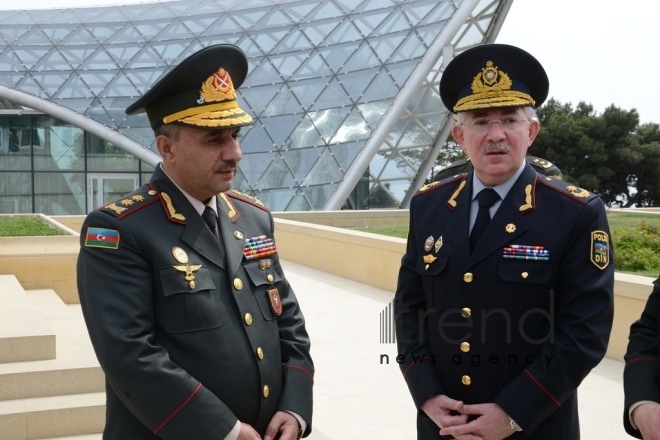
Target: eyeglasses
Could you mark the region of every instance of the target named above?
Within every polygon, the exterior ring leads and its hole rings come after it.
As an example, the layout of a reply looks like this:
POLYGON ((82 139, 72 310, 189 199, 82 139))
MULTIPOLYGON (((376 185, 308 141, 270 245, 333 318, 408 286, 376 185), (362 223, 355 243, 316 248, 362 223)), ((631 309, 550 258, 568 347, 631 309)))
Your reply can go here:
POLYGON ((507 117, 500 120, 487 120, 484 118, 478 118, 471 122, 466 122, 459 125, 473 127, 471 128, 475 131, 484 133, 489 131, 493 123, 499 123, 500 127, 505 131, 514 131, 521 127, 523 122, 530 122, 526 119, 518 119, 514 117, 507 117))

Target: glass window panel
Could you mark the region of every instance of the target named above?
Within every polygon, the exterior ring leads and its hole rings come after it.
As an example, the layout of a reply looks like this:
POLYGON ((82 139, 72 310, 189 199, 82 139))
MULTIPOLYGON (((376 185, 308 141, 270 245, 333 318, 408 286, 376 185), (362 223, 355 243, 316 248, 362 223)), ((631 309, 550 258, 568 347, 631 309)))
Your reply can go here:
POLYGON ((404 8, 404 12, 409 20, 415 28, 429 12, 438 4, 437 0, 427 0, 412 4, 408 5, 404 8))
MULTIPOLYGON (((316 99, 311 107, 312 110, 326 109, 328 108, 346 106, 352 106, 353 102, 350 98, 337 79, 333 78, 323 91, 320 96, 316 99)), ((305 98, 303 102, 310 102, 309 98, 305 98)))
POLYGON ((274 116, 284 114, 295 114, 304 111, 299 102, 291 89, 285 84, 267 106, 264 113, 265 116, 274 116))
MULTIPOLYGON (((402 180, 389 181, 384 183, 389 184, 388 190, 394 198, 396 202, 395 208, 400 208, 401 203, 410 189, 411 186, 414 179, 400 179, 402 180)), ((413 191, 416 192, 416 190, 413 191)))
POLYGON ((131 154, 113 144, 90 133, 86 133, 87 169, 89 172, 112 171, 137 172, 139 160, 131 154))
POLYGON ((310 24, 301 24, 301 27, 306 36, 309 38, 313 45, 317 45, 321 44, 332 31, 337 27, 339 23, 337 20, 332 19, 321 22, 313 22, 310 24))
POLYGON ((352 17, 353 21, 362 33, 365 36, 369 36, 389 15, 392 11, 382 11, 374 11, 369 13, 355 14, 352 17))
POLYGON ((305 196, 303 192, 299 190, 296 194, 291 200, 289 204, 285 209, 287 211, 310 211, 311 207, 305 196))
POLYGON ((387 70, 399 86, 399 87, 403 87, 406 82, 418 64, 418 61, 409 61, 405 62, 401 62, 394 64, 387 64, 386 67, 387 70))
POLYGON ((256 190, 275 188, 286 188, 296 185, 294 178, 283 158, 277 154, 271 162, 266 171, 260 178, 258 183, 255 187, 256 190))
POLYGON ((90 90, 94 95, 99 95, 111 80, 113 76, 113 73, 93 72, 79 72, 78 74, 84 83, 86 88, 90 90))
POLYGON ((97 48, 90 46, 88 47, 60 47, 59 49, 61 53, 65 58, 72 66, 77 67, 85 61, 97 48))
POLYGON ((242 159, 239 164, 239 166, 244 175, 246 180, 250 186, 254 187, 260 179, 266 169, 275 156, 275 153, 251 153, 249 154, 244 154, 242 159))
POLYGON ((352 42, 344 44, 332 46, 331 48, 319 48, 319 51, 330 67, 330 68, 336 72, 343 70, 345 62, 353 55, 360 45, 360 42, 352 42))
POLYGON ((79 18, 76 16, 72 10, 42 10, 40 11, 30 11, 30 15, 38 22, 46 22, 56 24, 61 24, 65 23, 68 24, 78 22, 79 18))
POLYGON ((36 26, 32 28, 27 32, 20 37, 13 45, 32 46, 49 46, 52 44, 47 35, 43 33, 39 27, 36 26))
POLYGON ((296 189, 278 189, 276 190, 273 189, 261 191, 255 194, 258 199, 271 211, 284 211, 296 192, 296 189))
POLYGON ((403 134, 407 128, 409 121, 408 117, 403 117, 399 119, 395 125, 390 131, 386 139, 387 143, 391 146, 396 146, 403 134))
MULTIPOLYGON (((92 8, 76 8, 76 14, 80 21, 86 23, 92 23, 96 21, 100 18, 107 18, 108 14, 112 14, 111 10, 116 10, 116 8, 102 7, 96 7, 92 8)), ((121 21, 125 21, 125 19, 121 21)), ((125 8, 128 9, 128 7, 125 8)))
POLYGON ((75 29, 64 38, 60 41, 58 41, 58 45, 64 45, 62 46, 72 45, 76 45, 97 44, 92 34, 82 25, 77 25, 79 26, 75 29))
POLYGON ((140 184, 141 185, 147 184, 150 180, 153 174, 152 172, 148 173, 141 173, 140 175, 141 179, 140 184))
POLYGON ((385 165, 380 175, 379 174, 379 179, 392 179, 405 177, 414 178, 416 174, 416 171, 410 167, 406 160, 396 153, 389 154, 389 159, 385 165))
POLYGON ((357 106, 361 114, 372 130, 376 127, 390 106, 392 101, 389 99, 387 100, 383 100, 361 104, 357 106))
POLYGON ((362 102, 376 100, 380 100, 384 98, 393 98, 399 93, 399 88, 394 83, 394 82, 384 69, 381 69, 374 80, 364 93, 362 98, 358 101, 362 102))
POLYGON ((259 28, 278 27, 288 26, 293 24, 289 17, 280 10, 275 9, 261 19, 257 25, 259 28))
POLYGON ((278 83, 282 81, 277 71, 267 58, 263 58, 262 62, 251 71, 245 83, 242 87, 250 87, 268 84, 272 84, 273 82, 278 83))
POLYGON ((391 186, 391 182, 384 182, 382 186, 376 183, 372 187, 369 193, 369 209, 379 209, 396 208, 399 206, 399 202, 395 199, 389 191, 389 187, 391 186))
POLYGON ((32 213, 32 177, 31 173, 21 172, 0 172, 0 214, 23 213, 32 213))
POLYGON ((158 41, 183 40, 188 39, 192 37, 191 30, 186 26, 181 23, 179 19, 173 18, 171 23, 160 32, 157 37, 158 41))
POLYGON ((373 67, 380 66, 382 63, 368 44, 365 41, 362 45, 345 64, 343 71, 349 72, 373 67))
POLYGON ((152 69, 158 66, 162 66, 163 62, 159 55, 149 46, 144 46, 140 51, 131 61, 126 64, 126 68, 133 69, 150 68, 152 69))
POLYGON ((312 209, 317 210, 322 210, 330 197, 334 192, 338 184, 326 184, 324 185, 315 186, 303 188, 305 195, 312 205, 312 209))
POLYGON ((482 42, 484 38, 484 34, 480 31, 478 27, 472 24, 464 35, 455 46, 457 51, 464 48, 478 44, 482 42))
POLYGON ((252 190, 244 175, 239 167, 232 183, 232 188, 244 192, 248 193, 253 191, 252 190))
MULTIPOLYGON (((398 2, 391 0, 364 0, 360 6, 359 11, 368 11, 377 10, 394 6, 396 6, 398 2)), ((347 1, 349 0, 344 0, 347 1)))
MULTIPOLYGON (((322 153, 322 150, 317 148, 308 148, 304 149, 296 149, 281 153, 284 159, 294 174, 297 184, 303 181, 322 153)), ((287 186, 294 184, 290 183, 287 186)))
POLYGON ((347 19, 334 29, 330 35, 326 38, 324 42, 331 45, 342 43, 348 41, 352 41, 361 40, 365 38, 362 36, 357 28, 352 22, 347 19))
POLYGON ((304 2, 298 2, 298 4, 288 4, 284 10, 286 13, 294 19, 294 21, 299 22, 304 18, 318 5, 317 1, 308 1, 304 2))
POLYGON ((204 31, 200 35, 207 36, 212 36, 221 35, 234 33, 243 31, 243 29, 233 18, 228 15, 223 14, 204 31))
POLYGON ((357 72, 347 73, 339 77, 342 85, 349 95, 350 98, 355 101, 360 98, 374 77, 372 71, 361 71, 357 72))
POLYGON ((50 215, 81 215, 86 213, 85 204, 85 190, 86 186, 84 173, 34 173, 34 186, 35 212, 50 215))
POLYGON ((22 47, 15 51, 17 56, 21 62, 23 69, 27 69, 31 68, 44 56, 48 53, 49 49, 40 48, 26 47, 22 47))
POLYGON ((481 0, 474 10, 473 15, 490 13, 490 12, 494 12, 494 11, 498 5, 499 2, 495 0, 481 0))
MULTIPOLYGON (((0 84, 6 85, 12 87, 20 81, 24 76, 25 75, 21 73, 13 74, 9 73, 0 71, 0 84)), ((2 70, 2 66, 0 64, 0 70, 2 70)))
POLYGON ((117 32, 121 31, 125 25, 123 24, 112 24, 108 23, 98 24, 93 21, 84 21, 83 19, 83 23, 86 23, 85 26, 88 30, 95 38, 100 43, 104 43, 106 40, 117 32))
POLYGON ((9 11, 3 17, 2 22, 11 25, 15 25, 34 24, 34 20, 25 12, 17 13, 12 12, 14 11, 9 11))
POLYGON ((429 145, 423 147, 417 148, 410 148, 399 150, 399 154, 408 162, 412 165, 413 171, 418 170, 427 158, 428 155, 431 149, 431 143, 427 144, 429 145))
POLYGON ((66 73, 45 72, 43 73, 33 73, 32 75, 34 79, 43 89, 48 95, 51 95, 57 91, 61 86, 70 76, 66 73))
POLYGON ((324 2, 317 8, 306 16, 307 19, 313 22, 317 20, 321 20, 329 18, 342 17, 345 15, 336 5, 331 2, 324 2))
POLYGON ((335 158, 340 164, 341 170, 346 171, 360 152, 364 144, 363 142, 353 142, 349 143, 328 146, 335 158))
POLYGON ((261 118, 260 121, 277 147, 281 147, 290 136, 295 128, 301 120, 301 116, 295 115, 284 115, 282 116, 276 116, 264 118, 261 118))
POLYGON ((251 126, 245 135, 241 134, 240 146, 243 153, 270 152, 274 151, 276 147, 261 124, 257 122, 251 126))
POLYGON ((84 67, 88 69, 102 70, 106 70, 117 69, 117 64, 108 54, 103 48, 99 48, 95 53, 87 58, 84 62, 84 67))
POLYGON ((259 115, 268 105, 278 92, 280 86, 276 85, 266 85, 268 86, 250 87, 246 88, 242 87, 237 91, 247 103, 252 114, 259 115))
POLYGON ((82 129, 49 116, 35 116, 33 119, 34 135, 32 140, 34 156, 34 170, 84 170, 84 133, 82 129))
POLYGON ((314 185, 339 182, 343 179, 343 174, 339 169, 339 165, 332 155, 329 149, 325 148, 320 158, 316 162, 302 184, 303 186, 310 185, 314 185))
MULTIPOLYGON (((134 96, 138 94, 138 90, 133 84, 122 72, 118 72, 115 77, 107 86, 102 94, 103 97, 121 97, 134 96)), ((123 114, 122 117, 123 120, 123 114)))
MULTIPOLYGON (((140 162, 140 168, 143 173, 145 173, 149 172, 148 174, 150 175, 155 169, 156 168, 152 166, 145 162, 141 161, 140 162)), ((144 180, 143 183, 145 182, 144 180)))
POLYGON ((237 11, 232 15, 236 22, 245 29, 251 28, 268 13, 270 12, 270 8, 262 8, 264 9, 252 10, 243 10, 237 11))
POLYGON ((409 29, 408 19, 402 11, 395 9, 389 16, 378 28, 376 32, 380 34, 386 34, 393 33, 409 29))
POLYGON ((134 71, 127 71, 126 74, 136 86, 140 95, 144 93, 149 87, 155 83, 157 79, 161 77, 164 74, 165 70, 164 68, 153 68, 136 70, 134 71))
POLYGON ((398 34, 387 35, 382 37, 371 39, 370 40, 371 47, 374 49, 378 57, 383 63, 387 61, 395 50, 399 47, 406 37, 408 33, 396 33, 398 34))
POLYGON ((327 76, 333 74, 323 57, 317 52, 305 54, 300 66, 293 76, 297 80, 327 76))
POLYGON ((439 95, 439 89, 433 88, 427 88, 423 97, 416 111, 417 114, 421 114, 434 113, 444 109, 444 106, 441 99, 439 95))
POLYGON ((486 33, 493 19, 493 16, 491 16, 486 18, 479 21, 478 25, 482 33, 486 33))
POLYGON ((441 113, 426 116, 418 116, 417 118, 419 122, 431 135, 436 136, 445 120, 446 116, 445 112, 441 113))
POLYGON ((421 58, 425 54, 426 49, 423 43, 415 33, 410 33, 402 44, 391 57, 391 62, 396 62, 412 60, 417 58, 421 58))
POLYGON ((36 65, 36 69, 40 71, 43 70, 70 70, 71 67, 67 61, 59 51, 53 49, 45 55, 38 61, 36 65))
POLYGON ((267 30, 269 31, 255 32, 253 31, 249 33, 251 37, 261 49, 264 53, 268 53, 287 35, 288 31, 284 30, 279 31, 271 30, 267 30))
MULTIPOLYGON (((306 59, 307 55, 303 53, 298 53, 294 54, 288 53, 284 55, 271 55, 269 58, 271 63, 278 71, 280 76, 287 80, 296 71, 306 59)), ((296 74, 295 79, 300 79, 296 74)))
MULTIPOLYGON (((138 48, 133 45, 125 44, 127 45, 114 45, 106 48, 107 52, 111 57, 118 65, 122 65, 128 60, 132 58, 139 50, 138 48)), ((172 43, 173 47, 176 44, 172 43)))
POLYGON ((82 80, 76 73, 72 73, 66 83, 62 85, 55 95, 53 95, 53 98, 61 99, 66 98, 90 98, 93 96, 86 84, 82 80))
POLYGON ((6 48, 0 55, 0 69, 5 72, 9 71, 13 71, 24 70, 23 62, 19 58, 10 48, 6 48))
POLYGON ((430 47, 444 27, 448 21, 444 21, 440 23, 436 23, 425 26, 418 26, 415 30, 422 40, 427 48, 430 47))
POLYGON ((133 24, 135 27, 142 36, 143 37, 136 41, 142 41, 145 39, 149 40, 157 35, 163 28, 167 26, 167 22, 150 22, 152 21, 141 22, 139 21, 133 24))
POLYGON ((300 51, 304 49, 309 49, 313 48, 313 47, 309 40, 302 31, 298 27, 294 27, 287 36, 283 38, 279 44, 274 47, 273 52, 283 52, 300 51))
MULTIPOLYGON (((212 16, 208 17, 196 17, 192 18, 186 17, 182 15, 177 14, 177 16, 181 17, 182 22, 185 27, 188 28, 193 35, 198 35, 205 31, 212 23, 216 21, 216 17, 212 16)), ((186 37, 190 38, 190 34, 186 37)))
POLYGON ((367 139, 371 134, 371 130, 357 109, 353 109, 348 117, 343 122, 341 126, 337 129, 335 134, 329 142, 330 143, 339 143, 351 141, 367 139))
POLYGON ((351 109, 345 108, 337 108, 333 109, 323 110, 315 112, 311 112, 308 114, 325 142, 329 143, 348 114, 351 109))
POLYGON ((454 6, 452 2, 442 1, 444 2, 437 3, 437 7, 430 13, 424 18, 423 23, 427 24, 440 22, 448 19, 454 14, 455 10, 454 6))
POLYGON ((286 141, 284 146, 288 149, 297 148, 314 147, 324 145, 324 143, 320 135, 311 121, 308 116, 305 116, 290 136, 286 141))
POLYGON ((397 146, 398 148, 402 148, 415 146, 430 145, 434 141, 423 128, 413 119, 411 119, 406 130, 403 135, 397 146))
POLYGON ((31 147, 30 116, 6 116, 2 115, 0 118, 0 170, 24 170, 28 171, 32 169, 31 160, 31 147))
MULTIPOLYGON (((10 45, 14 43, 14 41, 18 39, 27 32, 31 29, 25 26, 13 24, 14 25, 5 25, 0 28, 0 36, 5 42, 5 43, 10 45)), ((0 16, 0 24, 4 16, 4 14, 0 16)))

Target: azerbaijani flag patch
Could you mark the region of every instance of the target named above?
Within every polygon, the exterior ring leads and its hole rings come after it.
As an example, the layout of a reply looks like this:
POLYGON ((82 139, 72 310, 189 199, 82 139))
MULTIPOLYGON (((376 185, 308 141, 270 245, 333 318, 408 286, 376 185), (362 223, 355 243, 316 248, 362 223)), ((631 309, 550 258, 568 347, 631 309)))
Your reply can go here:
POLYGON ((112 249, 118 249, 119 239, 119 232, 116 230, 92 227, 88 227, 84 247, 92 247, 112 249))

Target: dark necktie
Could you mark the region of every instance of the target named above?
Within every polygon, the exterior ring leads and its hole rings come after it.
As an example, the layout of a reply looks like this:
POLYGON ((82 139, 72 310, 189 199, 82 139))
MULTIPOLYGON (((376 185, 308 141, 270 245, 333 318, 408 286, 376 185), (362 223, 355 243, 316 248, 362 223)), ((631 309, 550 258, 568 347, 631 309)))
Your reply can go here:
POLYGON ((500 198, 496 191, 490 188, 486 188, 477 193, 477 200, 479 208, 476 218, 470 237, 470 247, 472 253, 487 227, 491 219, 489 210, 492 205, 497 202, 500 198))
POLYGON ((213 209, 208 206, 206 206, 202 215, 202 217, 205 222, 211 230, 211 231, 218 241, 219 237, 217 228, 218 224, 216 215, 213 209))

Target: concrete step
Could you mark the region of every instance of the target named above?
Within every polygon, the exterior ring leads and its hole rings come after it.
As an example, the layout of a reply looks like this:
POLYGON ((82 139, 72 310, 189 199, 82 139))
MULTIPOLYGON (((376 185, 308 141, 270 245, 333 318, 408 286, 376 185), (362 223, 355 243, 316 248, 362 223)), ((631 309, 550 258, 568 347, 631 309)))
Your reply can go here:
POLYGON ((40 314, 56 335, 57 355, 56 359, 8 363, 0 364, 0 401, 70 394, 78 394, 104 391, 104 376, 94 353, 84 322, 80 305, 66 305, 53 290, 34 290, 24 292, 33 303, 36 311, 40 314))
POLYGON ((56 338, 55 334, 18 281, 13 275, 0 275, 0 320, 0 363, 54 359, 56 355, 56 338))
POLYGON ((61 437, 54 438, 54 437, 38 439, 39 440, 102 440, 102 433, 99 433, 95 434, 81 435, 61 437))
POLYGON ((11 400, 0 402, 0 440, 27 440, 88 434, 92 434, 102 432, 105 422, 105 392, 93 393, 11 400))

